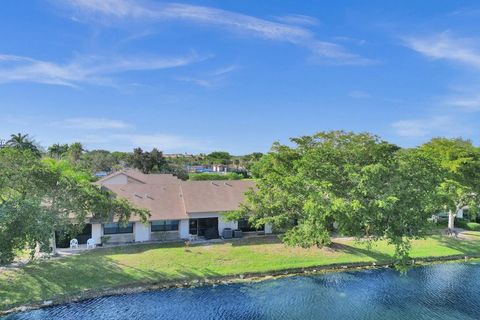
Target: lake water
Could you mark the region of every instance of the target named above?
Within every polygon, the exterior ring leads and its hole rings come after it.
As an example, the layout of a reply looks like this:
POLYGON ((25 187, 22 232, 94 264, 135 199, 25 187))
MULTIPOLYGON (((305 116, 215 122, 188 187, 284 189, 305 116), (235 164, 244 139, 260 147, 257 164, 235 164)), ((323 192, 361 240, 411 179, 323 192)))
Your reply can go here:
POLYGON ((405 276, 399 275, 396 271, 388 269, 335 273, 323 275, 291 277, 254 283, 211 286, 187 289, 176 289, 128 295, 99 298, 77 303, 12 315, 5 319, 186 319, 342 319, 471 319, 480 319, 480 264, 472 263, 449 263, 411 269, 405 276))

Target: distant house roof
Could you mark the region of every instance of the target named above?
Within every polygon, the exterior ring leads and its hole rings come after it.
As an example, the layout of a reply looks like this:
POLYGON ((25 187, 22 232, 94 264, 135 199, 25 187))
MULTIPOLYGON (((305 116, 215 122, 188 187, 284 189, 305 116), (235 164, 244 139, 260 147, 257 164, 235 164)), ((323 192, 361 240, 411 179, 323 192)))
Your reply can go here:
MULTIPOLYGON (((186 219, 190 213, 211 212, 220 212, 236 210, 244 199, 244 195, 247 190, 255 186, 254 181, 243 180, 201 181, 181 181, 172 175, 160 174, 144 174, 137 171, 129 170, 117 172, 96 182, 114 193, 119 197, 124 198, 136 206, 150 210, 151 216, 148 220, 163 220, 186 219), (123 174, 127 179, 116 179, 115 183, 111 183, 113 178, 123 174)), ((131 221, 136 221, 139 217, 132 217, 131 221)))
POLYGON ((159 184, 177 182, 180 180, 171 174, 145 174, 137 170, 131 169, 126 169, 124 170, 118 171, 106 176, 96 182, 99 184, 108 184, 108 181, 115 177, 119 176, 124 175, 129 178, 136 180, 138 182, 145 184, 159 184))

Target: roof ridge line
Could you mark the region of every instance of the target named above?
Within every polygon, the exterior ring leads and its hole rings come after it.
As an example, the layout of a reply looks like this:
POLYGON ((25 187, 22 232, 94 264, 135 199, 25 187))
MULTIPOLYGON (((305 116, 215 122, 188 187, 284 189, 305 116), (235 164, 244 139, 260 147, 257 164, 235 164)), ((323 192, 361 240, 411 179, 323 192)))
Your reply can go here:
POLYGON ((182 184, 181 182, 184 182, 182 181, 178 184, 179 186, 181 198, 181 200, 185 214, 188 218, 188 213, 186 208, 185 199, 183 191, 182 184))

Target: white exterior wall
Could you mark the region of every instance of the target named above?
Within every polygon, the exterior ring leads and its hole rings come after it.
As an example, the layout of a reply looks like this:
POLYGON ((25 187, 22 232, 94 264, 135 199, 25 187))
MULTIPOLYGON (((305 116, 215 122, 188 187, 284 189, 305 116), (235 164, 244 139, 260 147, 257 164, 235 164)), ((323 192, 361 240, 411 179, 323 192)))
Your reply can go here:
POLYGON ((220 215, 219 220, 219 233, 221 237, 223 232, 223 231, 225 228, 229 228, 233 230, 236 230, 238 227, 238 223, 236 220, 230 221, 228 221, 221 216, 223 215, 220 215))
POLYGON ((101 236, 103 235, 103 231, 102 224, 98 223, 94 224, 92 224, 92 237, 94 240, 96 244, 101 244, 101 236))
POLYGON ((266 223, 264 227, 264 230, 265 234, 271 234, 272 232, 272 224, 268 223, 266 223))
POLYGON ((457 218, 463 218, 463 209, 461 209, 457 212, 456 217, 457 218))
POLYGON ((189 237, 189 220, 187 219, 183 219, 185 220, 180 220, 179 227, 179 235, 181 239, 188 239, 189 237))
POLYGON ((149 241, 150 239, 150 223, 146 222, 148 223, 145 224, 141 222, 135 222, 134 225, 134 230, 135 242, 140 242, 149 241))

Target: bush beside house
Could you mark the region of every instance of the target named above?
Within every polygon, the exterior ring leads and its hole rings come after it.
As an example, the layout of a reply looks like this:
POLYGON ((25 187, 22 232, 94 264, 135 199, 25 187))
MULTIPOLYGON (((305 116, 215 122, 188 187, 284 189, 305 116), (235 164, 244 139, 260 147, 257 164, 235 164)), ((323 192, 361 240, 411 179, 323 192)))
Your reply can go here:
POLYGON ((469 221, 465 219, 458 219, 456 222, 457 226, 460 228, 461 228, 472 231, 480 231, 480 223, 474 222, 469 221))
POLYGON ((241 180, 243 177, 243 175, 238 173, 232 172, 223 174, 209 173, 193 173, 189 174, 189 180, 194 181, 200 181, 221 180, 241 180))

